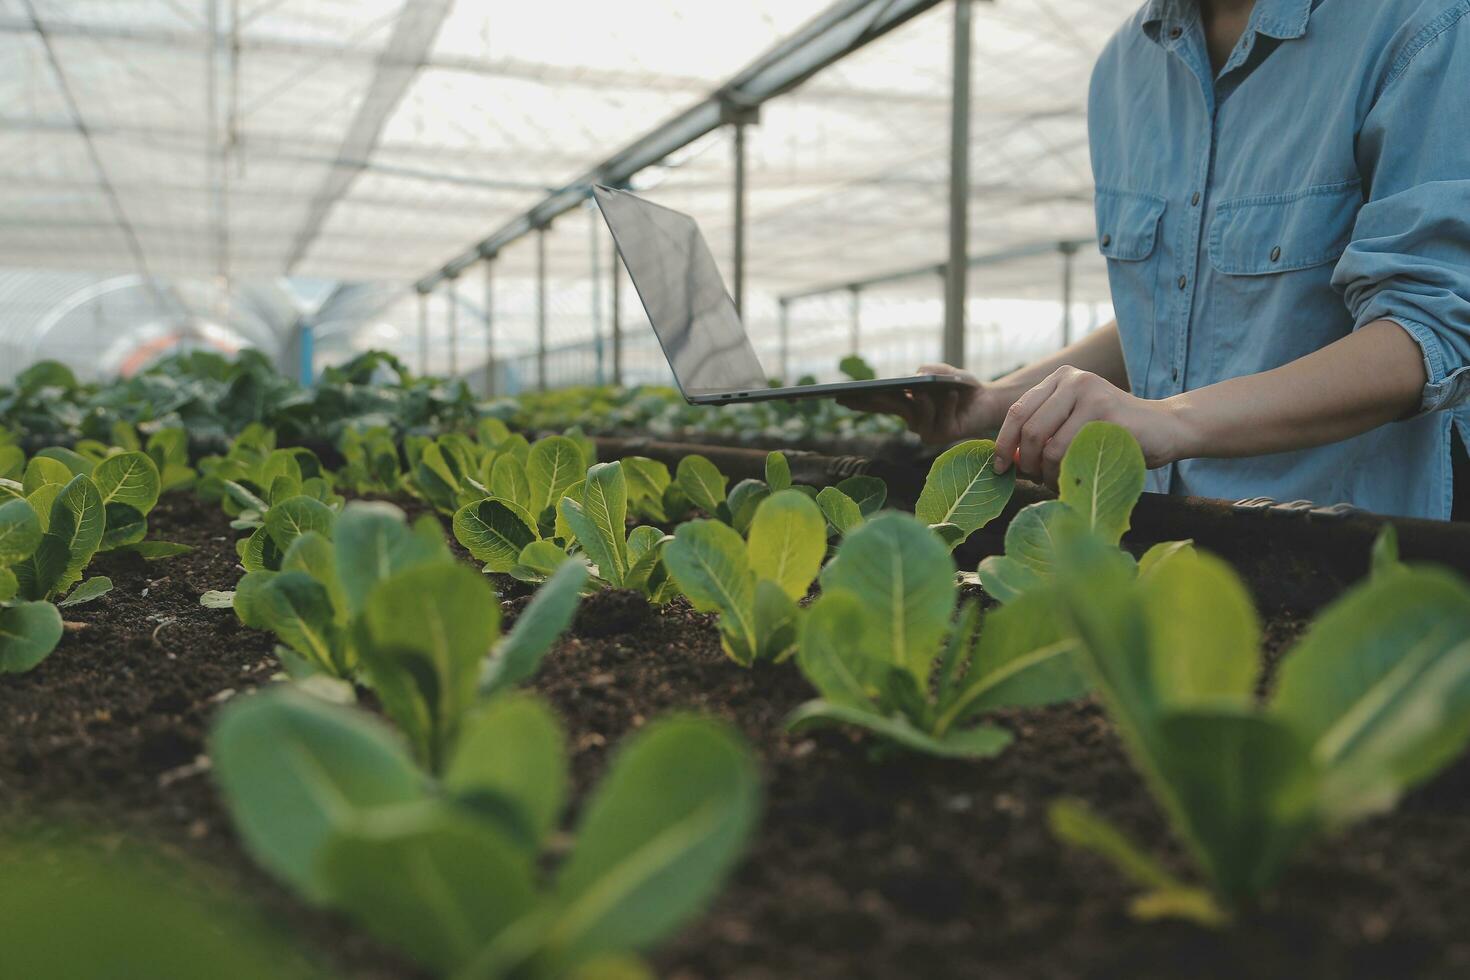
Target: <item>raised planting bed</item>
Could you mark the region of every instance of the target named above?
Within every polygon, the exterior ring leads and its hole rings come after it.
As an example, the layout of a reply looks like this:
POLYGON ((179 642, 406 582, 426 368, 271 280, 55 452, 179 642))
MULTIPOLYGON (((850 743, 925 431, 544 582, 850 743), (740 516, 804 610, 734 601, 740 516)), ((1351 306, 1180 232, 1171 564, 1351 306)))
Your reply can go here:
MULTIPOLYGON (((1302 615, 1315 611, 1367 575, 1373 542, 1386 524, 1394 525, 1404 560, 1442 565, 1470 577, 1470 524, 1384 517, 1351 509, 1331 511, 1144 493, 1133 512, 1125 546, 1138 554, 1161 542, 1187 539, 1230 562, 1248 582, 1258 606, 1302 615)), ((919 497, 931 459, 922 454, 905 459, 795 452, 787 453, 794 481, 824 487, 851 476, 870 475, 886 481, 889 504, 911 510, 919 497)), ((641 439, 598 438, 599 452, 609 459, 641 454, 675 467, 683 457, 696 453, 710 459, 733 481, 762 477, 767 454, 764 450, 641 439)), ((1057 496, 1047 488, 1021 480, 1000 518, 976 531, 955 553, 961 569, 973 569, 985 556, 1002 553, 1008 523, 1022 508, 1057 496)))
MULTIPOLYGON (((739 667, 723 652, 713 616, 693 611, 684 597, 652 609, 617 591, 585 598, 571 631, 557 641, 526 688, 546 698, 567 730, 573 785, 569 827, 622 739, 670 710, 694 710, 728 721, 750 741, 762 771, 765 807, 751 845, 711 908, 650 958, 659 975, 673 977, 1332 977, 1465 976, 1470 969, 1470 896, 1459 872, 1470 859, 1470 759, 1462 758, 1383 815, 1308 850, 1257 908, 1223 931, 1172 921, 1140 922, 1126 911, 1137 890, 1102 861, 1058 842, 1046 826, 1047 807, 1060 796, 1081 798, 1186 876, 1190 867, 1097 700, 1002 711, 994 720, 1018 737, 996 758, 960 762, 892 751, 853 727, 789 734, 784 721, 814 691, 792 663, 739 667)), ((240 626, 233 610, 201 608, 200 594, 236 587, 236 532, 218 507, 185 493, 167 495, 149 517, 152 533, 196 550, 158 563, 127 555, 100 557, 89 570, 112 578, 112 593, 66 614, 73 622, 54 653, 29 673, 0 677, 0 816, 15 823, 60 822, 116 849, 144 842, 197 861, 217 888, 237 894, 302 945, 317 962, 343 976, 385 978, 425 975, 337 915, 313 909, 258 868, 243 850, 212 779, 204 737, 219 710, 278 674, 272 635, 240 626)), ((1188 536, 1239 567, 1264 610, 1267 657, 1273 666, 1319 607, 1364 575, 1379 520, 1236 512, 1225 504, 1145 498, 1134 512, 1130 549, 1188 536)), ((822 486, 861 472, 886 478, 892 503, 913 506, 924 473, 862 459, 792 455, 795 482, 822 486)), ((764 453, 652 442, 599 441, 600 458, 644 455, 672 464, 696 450, 734 481, 764 475, 764 453)), ((1469 571, 1470 549, 1460 528, 1397 521, 1404 558, 1433 560, 1469 571)), ((1003 528, 1019 508, 1046 493, 1021 486, 1003 517, 974 536, 955 554, 961 570, 1003 550, 1003 528)), ((526 587, 501 578, 508 623, 526 607, 526 587)), ((418 501, 404 501, 413 514, 432 513, 418 501)))

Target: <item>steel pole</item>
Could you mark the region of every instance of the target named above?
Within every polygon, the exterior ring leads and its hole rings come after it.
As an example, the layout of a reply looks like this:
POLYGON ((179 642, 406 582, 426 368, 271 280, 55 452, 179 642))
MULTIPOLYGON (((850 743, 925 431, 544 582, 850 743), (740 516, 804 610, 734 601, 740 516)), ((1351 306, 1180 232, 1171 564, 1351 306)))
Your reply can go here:
POLYGON ((849 288, 850 306, 850 353, 858 355, 860 347, 861 319, 861 289, 855 286, 849 288))
POLYGON ((428 294, 421 291, 418 294, 418 320, 420 373, 425 376, 429 375, 428 350, 428 294))
POLYGON ((737 315, 743 315, 745 248, 746 176, 745 121, 738 120, 734 122, 733 157, 734 184, 733 189, 733 254, 732 258, 733 272, 733 299, 737 315))
POLYGON ((450 379, 458 377, 457 348, 457 279, 451 278, 446 281, 446 291, 448 338, 448 371, 450 379))
POLYGON ((605 383, 605 357, 602 327, 602 298, 598 225, 599 217, 595 206, 589 201, 588 213, 589 219, 589 253, 591 296, 591 324, 594 342, 596 384, 600 386, 605 383))
POLYGON ((623 364, 621 318, 621 286, 622 270, 620 257, 614 242, 612 249, 610 262, 611 278, 611 316, 610 327, 612 352, 612 364, 611 381, 614 386, 621 386, 623 382, 623 364))
POLYGON ((546 297, 546 226, 541 226, 537 231, 537 350, 536 354, 538 390, 543 391, 547 390, 547 322, 546 297))
POLYGON ((945 361, 959 367, 965 367, 965 311, 968 271, 969 137, 971 54, 971 0, 954 0, 949 203, 949 248, 945 276, 945 317, 943 351, 945 361))
POLYGON ((493 257, 487 257, 484 267, 484 313, 485 335, 485 393, 487 398, 495 397, 496 392, 495 348, 493 329, 494 310, 493 291, 493 283, 494 261, 493 257))

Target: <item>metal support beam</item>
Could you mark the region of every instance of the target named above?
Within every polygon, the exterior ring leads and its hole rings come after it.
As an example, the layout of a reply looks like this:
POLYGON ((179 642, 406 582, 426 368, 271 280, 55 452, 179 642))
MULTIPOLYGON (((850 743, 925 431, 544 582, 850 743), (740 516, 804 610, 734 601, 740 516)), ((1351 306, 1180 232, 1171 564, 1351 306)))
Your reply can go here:
POLYGON ((707 98, 654 129, 573 180, 463 254, 452 259, 420 280, 418 285, 432 287, 441 279, 473 263, 484 252, 493 253, 580 204, 592 184, 601 183, 617 186, 625 184, 631 176, 716 129, 725 122, 727 104, 753 108, 800 85, 819 71, 938 4, 941 0, 840 0, 761 56, 707 98))
POLYGON ((495 360, 493 287, 494 257, 487 257, 484 266, 484 307, 485 343, 485 394, 488 399, 496 396, 496 373, 495 360))
POLYGON ((732 231, 732 298, 738 316, 743 314, 743 304, 745 277, 746 212, 747 194, 746 155, 746 126, 759 121, 759 107, 749 108, 727 103, 722 106, 722 116, 732 127, 732 166, 733 176, 732 199, 733 210, 732 231))
POLYGON ((374 73, 347 129, 333 165, 320 186, 294 242, 286 264, 288 274, 304 259, 335 205, 346 193, 362 169, 361 162, 371 157, 386 123, 410 87, 419 67, 427 56, 451 5, 451 0, 406 0, 394 25, 394 29, 376 63, 374 73))
POLYGON ((457 332, 458 310, 457 279, 449 279, 445 284, 445 292, 448 335, 448 373, 450 378, 458 378, 458 339, 457 332))
POLYGON ((621 317, 621 282, 623 273, 620 256, 614 243, 612 248, 610 265, 611 273, 611 322, 610 327, 612 351, 612 384, 620 387, 623 383, 623 367, 621 317))
POLYGON ((1074 275, 1074 261, 1077 248, 1076 243, 1060 243, 1058 247, 1062 260, 1062 304, 1063 308, 1062 321, 1062 346, 1069 346, 1073 340, 1073 316, 1072 312, 1074 275))
POLYGON ((537 326, 537 343, 536 354, 538 391, 547 391, 547 356, 546 261, 546 225, 536 229, 537 259, 536 263, 537 283, 537 302, 536 306, 537 326))
POLYGON ((428 294, 421 290, 418 294, 418 322, 419 344, 419 357, 420 375, 429 375, 428 307, 428 294))
POLYGON ((588 213, 589 221, 590 311, 591 325, 594 341, 595 367, 595 381, 599 386, 605 384, 605 355, 602 325, 602 283, 600 267, 600 243, 599 228, 600 218, 596 207, 589 201, 588 213))
POLYGON ((969 130, 972 31, 971 18, 971 0, 952 0, 954 7, 953 32, 949 208, 949 244, 945 280, 945 316, 943 342, 943 360, 960 368, 965 366, 965 310, 968 274, 969 130))
POLYGON ((780 378, 783 384, 790 385, 789 355, 790 351, 789 336, 789 312, 790 301, 784 297, 778 300, 779 312, 779 332, 780 354, 779 358, 780 378))
MULTIPOLYGON (((854 280, 825 284, 784 294, 780 299, 792 302, 803 299, 843 292, 855 287, 862 289, 936 275, 946 277, 947 263, 938 262, 907 267, 854 280)), ((1069 246, 1076 248, 1091 244, 1091 240, 1070 240, 1061 242, 1049 241, 1010 247, 969 257, 967 265, 971 270, 1017 260, 1047 255, 1069 246)))
POLYGON ((861 318, 861 287, 855 285, 849 288, 850 318, 850 334, 849 353, 858 354, 860 350, 861 318))

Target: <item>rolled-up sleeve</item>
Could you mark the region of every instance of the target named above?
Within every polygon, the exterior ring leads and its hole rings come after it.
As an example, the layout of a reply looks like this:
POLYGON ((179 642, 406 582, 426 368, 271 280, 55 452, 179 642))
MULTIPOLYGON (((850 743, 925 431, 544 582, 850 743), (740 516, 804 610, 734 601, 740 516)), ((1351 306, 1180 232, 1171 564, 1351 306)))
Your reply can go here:
POLYGON ((1368 196, 1353 228, 1352 239, 1334 271, 1333 285, 1341 292, 1358 328, 1380 319, 1398 323, 1421 346, 1428 380, 1422 395, 1421 413, 1470 405, 1470 123, 1470 15, 1442 16, 1401 51, 1359 132, 1356 154, 1368 196))

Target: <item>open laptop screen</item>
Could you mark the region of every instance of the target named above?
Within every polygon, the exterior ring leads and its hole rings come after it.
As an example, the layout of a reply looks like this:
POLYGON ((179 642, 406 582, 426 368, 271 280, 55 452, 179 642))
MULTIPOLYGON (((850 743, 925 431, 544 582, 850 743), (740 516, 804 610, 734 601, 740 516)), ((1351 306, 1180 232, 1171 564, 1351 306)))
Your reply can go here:
POLYGON ((626 193, 598 186, 595 190, 596 199, 679 385, 685 394, 694 396, 765 388, 767 381, 706 242, 692 218, 626 193))

